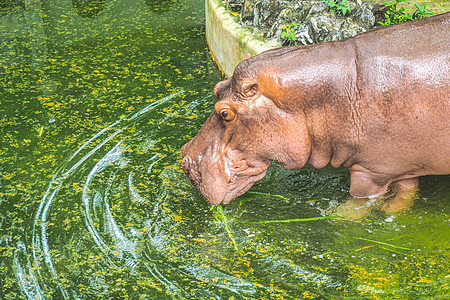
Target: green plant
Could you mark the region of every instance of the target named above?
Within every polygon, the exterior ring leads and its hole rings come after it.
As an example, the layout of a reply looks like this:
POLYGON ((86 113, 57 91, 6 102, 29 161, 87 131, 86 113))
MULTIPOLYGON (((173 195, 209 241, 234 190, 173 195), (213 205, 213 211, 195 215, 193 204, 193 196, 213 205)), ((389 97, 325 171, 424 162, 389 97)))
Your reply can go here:
POLYGON ((333 215, 329 215, 331 216, 324 216, 305 218, 291 219, 271 220, 262 221, 254 222, 250 222, 253 224, 263 224, 278 223, 282 223, 301 222, 306 222, 322 220, 336 218, 341 218, 341 216, 333 215))
POLYGON ((426 11, 426 6, 425 4, 421 6, 417 4, 414 4, 417 10, 415 15, 416 17, 416 19, 425 18, 425 17, 433 15, 432 11, 426 11))
POLYGON ((389 26, 394 24, 398 24, 417 19, 423 18, 434 14, 430 11, 427 11, 425 5, 421 5, 415 4, 417 11, 414 13, 406 13, 404 7, 397 8, 398 3, 406 1, 404 0, 395 0, 387 2, 382 3, 389 8, 385 14, 385 18, 386 18, 384 22, 377 22, 383 26, 389 26))
POLYGON ((346 0, 341 1, 343 2, 338 2, 336 7, 336 11, 339 15, 339 13, 343 16, 349 11, 351 10, 349 5, 346 1, 346 0))
POLYGON ((322 0, 319 2, 323 2, 327 4, 330 9, 331 10, 336 11, 337 2, 333 0, 322 0))
POLYGON ((350 7, 346 0, 344 0, 340 2, 333 0, 322 0, 319 2, 323 2, 327 4, 330 9, 331 10, 336 12, 337 13, 342 15, 343 16, 352 9, 350 7))
POLYGON ((233 233, 229 225, 229 221, 225 214, 221 205, 217 205, 219 206, 211 206, 211 211, 213 211, 214 217, 217 222, 223 225, 233 245, 235 250, 239 251, 237 244, 233 236, 233 233))
POLYGON ((295 35, 295 29, 297 29, 298 25, 299 24, 293 23, 292 23, 288 26, 284 26, 284 31, 282 31, 281 36, 281 38, 286 38, 287 36, 288 41, 295 41, 296 36, 295 35))
POLYGON ((395 24, 399 24, 408 21, 412 20, 412 14, 410 13, 406 14, 405 12, 405 8, 401 6, 398 10, 397 8, 397 4, 401 2, 404 2, 406 0, 393 0, 395 1, 384 2, 383 5, 385 5, 388 9, 385 14, 385 22, 378 22, 383 26, 389 26, 395 24))

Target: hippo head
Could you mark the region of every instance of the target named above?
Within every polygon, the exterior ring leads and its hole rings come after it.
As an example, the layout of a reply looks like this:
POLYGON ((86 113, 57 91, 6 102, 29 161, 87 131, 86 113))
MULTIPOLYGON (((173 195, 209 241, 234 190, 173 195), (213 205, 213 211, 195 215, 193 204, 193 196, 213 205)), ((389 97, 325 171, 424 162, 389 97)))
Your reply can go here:
POLYGON ((283 84, 280 79, 259 68, 251 61, 258 57, 253 57, 243 61, 236 68, 232 77, 217 84, 214 89, 214 94, 218 100, 213 111, 198 133, 196 137, 182 147, 181 152, 181 165, 185 173, 200 192, 211 204, 229 203, 233 199, 243 194, 250 189, 253 184, 264 177, 272 161, 278 161, 286 169, 298 169, 304 166, 309 157, 310 149, 310 144, 303 115, 284 105, 287 95, 283 91, 283 84))

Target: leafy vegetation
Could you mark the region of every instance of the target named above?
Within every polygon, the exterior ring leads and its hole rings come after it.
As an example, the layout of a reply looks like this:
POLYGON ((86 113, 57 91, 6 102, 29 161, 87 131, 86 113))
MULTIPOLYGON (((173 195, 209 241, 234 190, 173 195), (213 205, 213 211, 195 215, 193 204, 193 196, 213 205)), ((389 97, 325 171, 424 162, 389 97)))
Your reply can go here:
POLYGON ((216 221, 217 222, 223 226, 227 233, 227 234, 231 241, 233 245, 235 251, 239 251, 239 249, 235 240, 233 236, 233 233, 229 225, 229 220, 224 213, 222 205, 217 205, 219 206, 212 206, 211 209, 213 212, 214 217, 216 221))
POLYGON ((382 3, 389 8, 385 14, 385 18, 386 18, 384 22, 379 22, 379 24, 386 27, 391 25, 403 23, 405 22, 423 18, 434 14, 430 11, 426 11, 426 4, 422 5, 414 4, 417 10, 413 13, 406 13, 404 6, 397 9, 397 5, 401 2, 403 2, 406 0, 395 0, 391 1, 382 3))
POLYGON ((284 26, 284 29, 281 34, 281 38, 287 38, 289 42, 290 41, 295 41, 296 38, 295 33, 295 29, 299 28, 298 27, 298 24, 294 23, 290 23, 288 26, 284 26))
POLYGON ((331 10, 336 12, 338 14, 345 16, 351 9, 349 5, 346 0, 339 1, 331 0, 322 0, 319 2, 325 2, 331 10))

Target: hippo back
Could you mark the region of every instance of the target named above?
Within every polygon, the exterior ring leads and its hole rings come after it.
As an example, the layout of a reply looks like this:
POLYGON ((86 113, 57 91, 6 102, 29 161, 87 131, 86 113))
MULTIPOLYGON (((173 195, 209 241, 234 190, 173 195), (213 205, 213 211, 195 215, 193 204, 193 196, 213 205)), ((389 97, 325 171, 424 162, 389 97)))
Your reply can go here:
MULTIPOLYGON (((450 13, 440 15, 369 32, 354 38, 357 66, 357 84, 360 104, 359 117, 362 121, 361 126, 365 137, 371 137, 363 146, 362 153, 383 153, 382 157, 373 156, 380 166, 390 162, 390 170, 379 170, 384 172, 396 169, 405 170, 410 166, 410 171, 421 168, 423 174, 450 174, 450 33, 450 13)), ((372 164, 377 164, 372 157, 372 164)))

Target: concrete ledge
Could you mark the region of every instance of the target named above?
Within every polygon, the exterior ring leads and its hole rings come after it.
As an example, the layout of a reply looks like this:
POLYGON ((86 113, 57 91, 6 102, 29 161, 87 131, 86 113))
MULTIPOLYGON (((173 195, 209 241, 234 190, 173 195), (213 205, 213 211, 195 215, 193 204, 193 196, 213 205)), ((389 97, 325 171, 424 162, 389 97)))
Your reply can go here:
POLYGON ((262 41, 257 38, 252 29, 240 26, 229 12, 225 10, 224 3, 220 0, 205 0, 206 24, 206 36, 212 56, 224 74, 228 77, 232 75, 235 67, 243 60, 246 53, 250 53, 254 55, 279 46, 275 41, 262 41))

